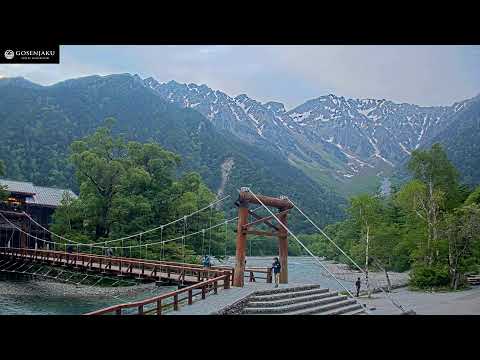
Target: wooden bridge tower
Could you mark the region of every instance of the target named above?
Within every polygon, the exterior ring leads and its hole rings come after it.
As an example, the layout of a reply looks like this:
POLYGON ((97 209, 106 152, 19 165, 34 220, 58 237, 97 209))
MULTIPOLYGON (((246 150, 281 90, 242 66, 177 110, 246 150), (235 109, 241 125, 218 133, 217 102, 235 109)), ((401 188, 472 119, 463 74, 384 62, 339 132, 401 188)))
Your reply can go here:
MULTIPOLYGON (((239 209, 238 216, 236 250, 236 260, 233 285, 239 287, 243 287, 244 283, 245 256, 246 252, 248 234, 264 236, 274 236, 278 238, 279 244, 279 259, 281 264, 280 283, 288 283, 288 233, 282 225, 273 225, 271 221, 276 219, 272 216, 263 217, 249 209, 249 204, 261 204, 252 194, 247 188, 242 188, 236 203, 239 209), (263 223, 273 230, 269 232, 252 230, 250 228, 263 223), (248 216, 251 215, 255 220, 248 224, 248 216)), ((294 206, 285 198, 276 198, 260 195, 256 195, 265 206, 276 208, 278 212, 274 215, 287 227, 287 215, 289 211, 294 206)))

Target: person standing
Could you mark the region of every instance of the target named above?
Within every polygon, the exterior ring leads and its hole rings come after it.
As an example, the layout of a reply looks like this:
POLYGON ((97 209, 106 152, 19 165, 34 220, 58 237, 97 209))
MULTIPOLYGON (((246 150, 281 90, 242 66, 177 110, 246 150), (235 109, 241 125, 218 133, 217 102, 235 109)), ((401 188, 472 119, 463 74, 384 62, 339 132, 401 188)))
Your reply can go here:
POLYGON ((279 257, 275 257, 272 265, 272 269, 274 274, 275 287, 278 287, 280 273, 281 269, 281 265, 278 258, 279 257))
POLYGON ((359 297, 360 288, 361 286, 361 282, 360 277, 358 277, 356 282, 355 283, 357 292, 356 293, 356 297, 359 297))

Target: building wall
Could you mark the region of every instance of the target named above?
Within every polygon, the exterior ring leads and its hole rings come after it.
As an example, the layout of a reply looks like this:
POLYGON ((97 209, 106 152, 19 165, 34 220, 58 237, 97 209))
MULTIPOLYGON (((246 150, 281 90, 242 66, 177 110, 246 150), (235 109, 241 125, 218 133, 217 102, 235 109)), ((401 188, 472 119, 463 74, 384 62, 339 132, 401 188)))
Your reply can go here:
MULTIPOLYGON (((8 212, 14 212, 19 214, 24 211, 45 228, 49 229, 53 213, 55 209, 50 207, 34 206, 28 205, 23 202, 20 204, 4 203, 0 205, 0 210, 7 211, 2 213, 8 220, 26 232, 40 239, 51 241, 51 237, 49 233, 39 227, 32 222, 26 216, 19 216, 7 213, 8 212)), ((46 248, 47 244, 23 234, 17 229, 11 225, 2 218, 0 218, 0 247, 7 247, 10 240, 10 247, 20 247, 25 246, 29 248, 35 248, 35 242, 37 242, 37 248, 46 248)), ((21 200, 20 196, 17 200, 21 200)))

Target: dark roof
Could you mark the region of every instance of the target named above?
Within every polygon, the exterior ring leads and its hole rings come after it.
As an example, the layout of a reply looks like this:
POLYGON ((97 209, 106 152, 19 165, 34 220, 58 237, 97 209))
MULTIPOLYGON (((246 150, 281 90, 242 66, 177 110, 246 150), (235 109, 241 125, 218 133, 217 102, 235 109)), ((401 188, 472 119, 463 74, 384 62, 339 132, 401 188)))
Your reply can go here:
POLYGON ((29 194, 32 195, 36 193, 33 184, 29 182, 25 182, 17 181, 12 180, 0 179, 0 185, 6 187, 9 192, 25 194, 29 194))
POLYGON ((53 207, 58 207, 65 193, 67 193, 73 198, 77 198, 77 195, 68 189, 63 189, 39 186, 37 186, 29 182, 24 182, 0 179, 0 185, 7 187, 6 190, 13 193, 20 193, 29 195, 26 199, 26 204, 53 207))

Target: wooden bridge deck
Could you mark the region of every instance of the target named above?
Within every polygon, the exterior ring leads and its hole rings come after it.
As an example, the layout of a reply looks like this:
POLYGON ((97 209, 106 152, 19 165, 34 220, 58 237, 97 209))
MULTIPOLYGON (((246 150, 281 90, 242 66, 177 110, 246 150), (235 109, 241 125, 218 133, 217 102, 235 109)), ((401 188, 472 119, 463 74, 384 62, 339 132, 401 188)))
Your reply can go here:
POLYGON ((230 276, 233 270, 226 268, 211 268, 207 269, 197 265, 155 261, 133 259, 118 257, 110 257, 99 255, 84 253, 72 253, 50 250, 43 250, 12 248, 0 248, 0 255, 6 256, 23 261, 33 261, 55 266, 63 266, 78 270, 95 272, 104 274, 138 278, 153 281, 166 281, 170 283, 181 283, 192 284, 197 283, 203 280, 226 274, 230 276))
MULTIPOLYGON (((144 260, 120 257, 109 257, 101 255, 82 253, 70 253, 62 251, 21 248, 8 248, 2 247, 0 251, 1 256, 23 261, 38 262, 54 266, 62 266, 83 271, 89 271, 121 277, 123 276, 133 278, 143 279, 151 281, 159 281, 171 283, 194 284, 204 280, 214 278, 225 274, 229 275, 230 281, 233 281, 233 275, 234 269, 226 266, 213 266, 208 269, 196 264, 190 264, 153 260, 144 260)), ((247 268, 244 275, 252 282, 258 279, 265 279, 269 284, 272 280, 271 269, 261 268, 247 268)))

